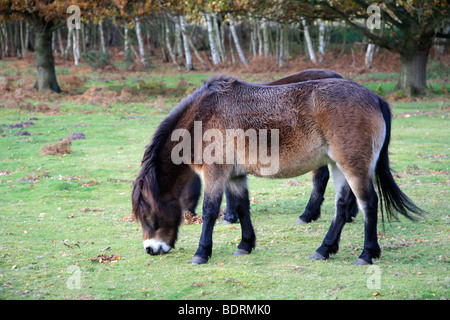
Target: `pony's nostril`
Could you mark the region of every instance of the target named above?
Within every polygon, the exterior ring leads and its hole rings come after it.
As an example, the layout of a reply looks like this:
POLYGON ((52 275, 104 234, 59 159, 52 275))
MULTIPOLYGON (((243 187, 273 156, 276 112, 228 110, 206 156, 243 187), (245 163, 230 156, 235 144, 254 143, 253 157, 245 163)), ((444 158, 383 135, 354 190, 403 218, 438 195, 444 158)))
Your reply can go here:
POLYGON ((153 255, 153 251, 151 247, 149 247, 145 248, 145 249, 147 253, 148 254, 153 255))

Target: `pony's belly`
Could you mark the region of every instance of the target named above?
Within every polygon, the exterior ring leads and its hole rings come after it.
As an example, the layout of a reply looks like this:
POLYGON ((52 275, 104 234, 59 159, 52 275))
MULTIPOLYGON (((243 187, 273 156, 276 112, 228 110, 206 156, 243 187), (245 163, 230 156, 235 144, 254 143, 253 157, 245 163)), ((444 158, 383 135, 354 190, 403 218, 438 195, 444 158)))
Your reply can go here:
POLYGON ((253 175, 262 177, 273 178, 291 178, 300 176, 327 164, 331 162, 326 150, 321 148, 313 151, 303 153, 303 155, 296 154, 294 155, 285 155, 281 154, 277 161, 273 159, 271 163, 264 165, 250 166, 246 168, 247 172, 253 175))

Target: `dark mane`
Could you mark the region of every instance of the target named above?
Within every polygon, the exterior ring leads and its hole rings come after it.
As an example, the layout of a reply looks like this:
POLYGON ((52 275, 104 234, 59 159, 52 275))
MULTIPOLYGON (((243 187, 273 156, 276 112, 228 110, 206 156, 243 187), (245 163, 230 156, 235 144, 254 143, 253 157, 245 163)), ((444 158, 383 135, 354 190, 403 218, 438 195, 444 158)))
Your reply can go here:
POLYGON ((157 179, 157 161, 159 152, 169 137, 182 116, 191 105, 199 99, 204 92, 203 86, 196 90, 192 95, 182 100, 178 106, 170 112, 170 113, 160 124, 155 131, 151 142, 148 146, 141 162, 141 169, 134 183, 134 187, 132 195, 132 212, 134 220, 140 220, 145 217, 141 216, 152 208, 159 212, 160 204, 160 191, 157 179))
POLYGON ((163 120, 157 128, 150 143, 145 152, 141 164, 141 169, 134 183, 132 195, 132 214, 134 219, 140 221, 143 217, 144 213, 149 211, 152 208, 155 212, 159 212, 161 202, 159 185, 157 179, 158 166, 157 161, 159 153, 182 117, 189 108, 207 94, 216 93, 222 93, 228 91, 231 87, 238 79, 221 75, 210 77, 203 85, 188 97, 182 100, 178 106, 172 110, 168 116, 163 120))
POLYGON ((223 93, 231 89, 233 85, 239 81, 238 79, 233 77, 222 75, 217 75, 210 78, 204 82, 203 87, 203 88, 207 89, 210 93, 223 93))

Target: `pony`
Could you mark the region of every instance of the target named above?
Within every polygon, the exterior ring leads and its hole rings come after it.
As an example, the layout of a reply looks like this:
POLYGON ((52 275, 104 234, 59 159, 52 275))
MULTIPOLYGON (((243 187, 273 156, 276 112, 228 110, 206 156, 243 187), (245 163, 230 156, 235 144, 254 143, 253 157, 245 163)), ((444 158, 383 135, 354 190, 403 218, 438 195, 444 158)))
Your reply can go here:
MULTIPOLYGON (((324 200, 324 195, 330 175, 327 165, 319 168, 311 171, 313 187, 311 195, 304 212, 295 223, 309 223, 318 219, 321 215, 321 206, 324 200)), ((328 78, 343 78, 341 75, 333 71, 324 69, 307 69, 271 82, 262 83, 262 85, 273 86, 312 80, 316 80, 328 78)), ((183 212, 188 211, 194 214, 201 194, 201 181, 199 176, 195 175, 188 183, 183 192, 180 199, 183 212)), ((235 223, 239 220, 229 190, 225 187, 226 207, 223 220, 223 224, 235 223)), ((346 216, 348 222, 352 222, 354 217, 356 217, 358 210, 356 203, 356 198, 350 190, 347 201, 348 203, 346 216)))
POLYGON ((397 216, 396 212, 413 220, 425 213, 403 193, 393 178, 389 163, 389 148, 392 115, 388 103, 363 86, 345 79, 321 79, 282 85, 269 86, 245 82, 233 77, 217 76, 211 78, 178 105, 158 126, 141 162, 141 169, 135 180, 132 193, 132 216, 142 225, 144 250, 151 255, 168 253, 175 245, 181 218, 180 196, 187 184, 196 173, 202 176, 204 183, 203 222, 198 248, 191 261, 192 265, 206 263, 212 254, 212 237, 224 190, 228 189, 240 221, 242 236, 235 255, 250 254, 255 246, 256 237, 251 220, 248 188, 246 174, 271 178, 289 178, 298 176, 330 164, 335 188, 335 215, 323 242, 310 258, 323 260, 338 252, 340 236, 346 221, 347 201, 350 190, 355 195, 357 204, 364 216, 364 249, 354 264, 361 265, 373 264, 372 259, 380 257, 381 251, 377 236, 378 202, 383 211, 383 204, 389 218, 397 216), (230 131, 243 133, 227 139, 230 131), (378 187, 378 196, 374 186, 374 179, 378 187), (256 147, 249 142, 256 139, 256 147), (238 140, 250 143, 239 144, 238 140), (225 144, 223 135, 227 136, 225 144))

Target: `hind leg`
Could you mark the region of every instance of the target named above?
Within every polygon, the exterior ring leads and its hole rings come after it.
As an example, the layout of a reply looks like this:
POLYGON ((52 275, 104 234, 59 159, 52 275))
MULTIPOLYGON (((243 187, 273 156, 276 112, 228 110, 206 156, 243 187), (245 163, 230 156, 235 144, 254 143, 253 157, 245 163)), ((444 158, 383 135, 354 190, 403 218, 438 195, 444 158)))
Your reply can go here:
POLYGON ((245 175, 240 175, 231 178, 228 182, 227 187, 228 192, 226 200, 233 204, 232 208, 239 218, 242 231, 242 239, 235 253, 237 255, 249 254, 255 246, 256 238, 250 217, 250 205, 247 182, 247 179, 245 175))
POLYGON ((339 248, 339 243, 342 230, 347 220, 347 215, 349 204, 348 199, 351 193, 350 187, 343 173, 338 169, 336 165, 332 165, 332 175, 335 187, 336 196, 335 205, 335 216, 325 238, 324 239, 322 244, 314 253, 311 257, 313 259, 328 259, 329 255, 337 253, 339 248))
POLYGON ((372 258, 380 258, 381 250, 378 244, 377 229, 377 217, 378 197, 373 185, 373 182, 371 178, 362 179, 360 178, 351 178, 348 180, 352 189, 356 196, 358 204, 364 215, 364 250, 354 264, 361 265, 373 264, 372 258))

